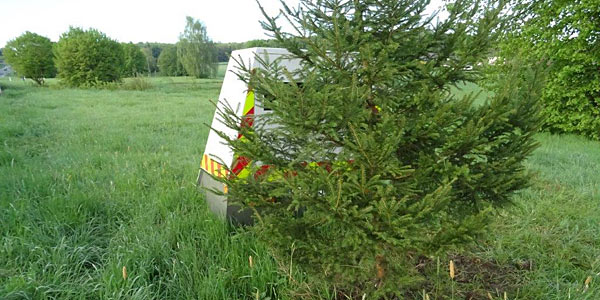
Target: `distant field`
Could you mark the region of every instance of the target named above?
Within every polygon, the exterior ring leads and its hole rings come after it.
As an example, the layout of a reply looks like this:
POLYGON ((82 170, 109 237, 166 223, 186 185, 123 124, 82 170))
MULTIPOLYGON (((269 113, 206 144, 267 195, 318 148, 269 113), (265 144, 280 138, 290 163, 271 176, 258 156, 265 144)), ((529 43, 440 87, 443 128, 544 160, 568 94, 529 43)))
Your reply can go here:
MULTIPOLYGON (((0 98, 0 299, 256 299, 279 298, 288 285, 288 278, 278 274, 276 265, 263 246, 242 230, 229 227, 209 212, 195 186, 195 181, 208 130, 203 124, 211 121, 214 109, 208 100, 218 98, 221 80, 157 77, 149 79, 152 87, 145 91, 60 89, 52 79, 49 87, 38 88, 26 83, 0 78, 4 91, 0 98), (248 256, 253 256, 253 269, 248 264, 248 256)), ((456 299, 488 299, 487 292, 495 299, 521 299, 600 299, 600 143, 573 136, 539 134, 541 146, 526 165, 532 171, 533 186, 514 197, 515 206, 494 213, 492 235, 472 248, 425 261, 424 269, 428 282, 426 286, 432 299, 450 299, 454 289, 456 299), (457 282, 450 283, 445 267, 450 257, 457 262, 457 282), (589 275, 592 280, 586 290, 584 283, 589 275)), ((477 86, 466 86, 463 92, 476 91, 477 86)))
POLYGON ((223 62, 220 62, 218 68, 217 77, 219 78, 223 78, 225 74, 227 67, 227 63, 223 62))

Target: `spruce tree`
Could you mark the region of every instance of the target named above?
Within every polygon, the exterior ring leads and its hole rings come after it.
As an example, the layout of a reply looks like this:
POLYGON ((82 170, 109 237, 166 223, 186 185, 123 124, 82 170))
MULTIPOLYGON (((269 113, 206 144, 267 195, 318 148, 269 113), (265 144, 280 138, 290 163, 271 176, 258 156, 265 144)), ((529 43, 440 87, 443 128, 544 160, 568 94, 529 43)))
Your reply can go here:
POLYGON ((479 80, 478 63, 486 60, 502 17, 503 3, 496 1, 456 1, 447 7, 448 17, 444 19, 424 16, 429 1, 367 0, 302 0, 298 9, 285 6, 280 17, 267 17, 262 26, 294 57, 301 60, 301 68, 295 71, 287 70, 274 61, 263 60, 263 68, 250 70, 240 62, 240 75, 254 91, 258 101, 273 111, 269 115, 256 116, 251 127, 229 108, 217 112, 229 127, 238 130, 244 138, 231 138, 221 133, 237 156, 247 158, 251 177, 216 178, 228 184, 228 200, 254 212, 256 224, 252 229, 272 247, 277 258, 285 265, 302 268, 313 282, 325 283, 340 296, 368 295, 368 299, 397 295, 420 280, 414 261, 419 255, 432 255, 470 243, 484 232, 492 209, 510 203, 511 195, 528 185, 528 176, 523 163, 536 146, 534 136, 539 124, 535 72, 529 80, 509 75, 500 77, 501 87, 482 104, 474 104, 475 94, 460 95, 451 91, 459 84, 479 80), (279 22, 283 19, 293 26, 293 33, 283 31, 279 22))

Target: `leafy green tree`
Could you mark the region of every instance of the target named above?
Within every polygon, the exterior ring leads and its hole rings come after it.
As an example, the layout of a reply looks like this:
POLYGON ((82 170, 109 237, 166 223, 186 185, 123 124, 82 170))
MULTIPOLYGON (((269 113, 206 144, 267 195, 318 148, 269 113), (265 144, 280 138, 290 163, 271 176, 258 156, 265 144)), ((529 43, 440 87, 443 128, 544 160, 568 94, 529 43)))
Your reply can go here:
POLYGON ((52 48, 52 42, 47 38, 31 32, 27 32, 13 40, 9 41, 6 45, 3 52, 7 63, 20 75, 31 79, 41 86, 44 82, 44 78, 53 77, 56 75, 56 69, 54 64, 52 48))
POLYGON ((58 70, 58 75, 62 82, 70 86, 92 86, 108 82, 112 82, 119 81, 123 73, 124 57, 123 50, 120 44, 116 41, 111 39, 101 32, 95 29, 84 30, 80 28, 72 27, 66 33, 62 34, 55 48, 56 63, 58 70))
POLYGON ((151 43, 147 42, 145 43, 138 43, 138 45, 142 48, 149 48, 151 52, 152 57, 156 58, 157 60, 160 55, 160 54, 165 47, 171 46, 174 44, 160 43, 151 43))
POLYGON ((185 75, 185 71, 182 65, 179 61, 177 55, 177 50, 176 46, 168 46, 163 49, 158 58, 157 64, 161 74, 168 76, 181 76, 185 75))
POLYGON ((152 44, 152 46, 150 47, 152 55, 155 59, 158 59, 163 48, 160 46, 155 45, 157 44, 152 44))
MULTIPOLYGON (((241 77, 255 93, 258 105, 271 108, 271 114, 255 116, 239 118, 231 107, 217 111, 228 127, 240 132, 241 138, 221 134, 236 154, 234 165, 245 164, 250 176, 215 178, 228 185, 228 201, 253 212, 257 224, 251 229, 271 247, 285 270, 299 268, 309 276, 309 284, 324 284, 341 298, 366 295, 370 299, 404 299, 406 290, 421 279, 416 267, 418 256, 437 254, 471 242, 484 232, 492 209, 509 203, 514 192, 528 186, 529 176, 522 162, 536 147, 534 136, 539 127, 536 70, 527 71, 529 81, 509 73, 499 77, 502 86, 481 105, 474 105, 475 94, 458 95, 451 92, 451 87, 480 79, 481 74, 471 67, 487 60, 501 20, 504 2, 458 0, 448 7, 448 18, 437 23, 433 17, 423 17, 429 1, 365 0, 301 0, 301 9, 284 8, 285 18, 297 29, 294 34, 283 31, 275 18, 268 17, 262 26, 302 64, 298 71, 287 70, 276 61, 265 61, 262 68, 251 70, 241 62, 241 77)), ((317 289, 313 286, 295 295, 313 296, 317 289)))
POLYGON ((132 43, 127 43, 122 45, 124 56, 124 60, 123 75, 128 77, 135 76, 142 73, 146 70, 146 58, 140 48, 132 43))
POLYGON ((186 19, 187 23, 184 31, 180 36, 177 46, 177 52, 179 60, 188 74, 198 78, 205 78, 214 77, 217 72, 217 50, 214 44, 208 36, 206 28, 201 22, 188 16, 186 19))
POLYGON ((145 58, 145 62, 146 68, 147 71, 149 76, 153 73, 157 72, 158 70, 157 64, 157 60, 158 59, 153 56, 152 48, 148 47, 144 47, 141 49, 145 58))
POLYGON ((499 55, 501 59, 519 56, 530 63, 545 62, 548 66, 548 78, 542 98, 544 104, 543 111, 544 129, 551 132, 580 134, 596 139, 600 139, 600 0, 584 0, 580 1, 564 0, 521 0, 513 9, 519 17, 506 32, 505 40, 501 44, 499 55))

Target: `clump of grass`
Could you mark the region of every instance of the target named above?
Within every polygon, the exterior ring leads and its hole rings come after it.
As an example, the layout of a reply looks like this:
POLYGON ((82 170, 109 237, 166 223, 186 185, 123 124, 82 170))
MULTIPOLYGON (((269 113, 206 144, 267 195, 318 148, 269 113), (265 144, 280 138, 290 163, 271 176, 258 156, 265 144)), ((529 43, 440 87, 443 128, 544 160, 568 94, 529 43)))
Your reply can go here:
POLYGON ((134 77, 125 79, 122 85, 121 84, 122 89, 126 90, 130 90, 143 91, 150 89, 153 87, 149 80, 144 77, 140 76, 139 76, 134 77))

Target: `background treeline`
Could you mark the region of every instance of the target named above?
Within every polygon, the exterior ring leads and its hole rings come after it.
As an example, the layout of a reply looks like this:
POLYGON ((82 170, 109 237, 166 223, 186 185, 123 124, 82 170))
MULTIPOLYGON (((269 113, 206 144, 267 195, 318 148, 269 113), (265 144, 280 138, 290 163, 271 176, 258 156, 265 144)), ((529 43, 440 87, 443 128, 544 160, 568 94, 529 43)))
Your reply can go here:
MULTIPOLYGON (((177 44, 144 42, 146 43, 137 43, 136 45, 143 50, 148 64, 147 72, 167 76, 185 76, 187 75, 181 64, 177 59, 177 44)), ((236 50, 255 47, 271 47, 276 48, 280 46, 276 40, 257 39, 244 42, 220 43, 221 42, 214 43, 217 53, 217 60, 219 63, 228 62, 232 52, 236 50)))
MULTIPOLYGON (((122 43, 125 57, 124 59, 125 63, 124 72, 125 76, 134 76, 137 74, 147 74, 167 76, 188 76, 180 62, 177 59, 177 44, 150 42, 140 42, 135 44, 131 43, 122 43)), ((236 50, 255 47, 278 47, 278 42, 274 40, 252 40, 244 42, 222 43, 219 42, 215 43, 217 54, 217 60, 219 63, 228 62, 232 52, 236 50)), ((4 66, 3 48, 0 48, 0 61, 4 66)), ((48 78, 53 78, 56 74, 45 77, 48 78)))
MULTIPOLYGON (((122 43, 125 54, 125 63, 124 72, 125 76, 133 76, 136 74, 147 74, 167 76, 186 76, 187 74, 180 63, 177 59, 177 44, 152 42, 140 42, 135 44, 131 43, 122 43)), ((215 43, 217 54, 217 60, 219 63, 228 62, 232 52, 236 50, 255 47, 279 47, 278 42, 274 40, 252 40, 244 42, 222 43, 219 42, 215 43)), ((4 58, 2 54, 3 48, 0 48, 0 66, 4 66, 4 58)), ((53 78, 55 76, 47 76, 47 78, 53 78)))
POLYGON ((211 78, 216 76, 218 62, 227 62, 233 50, 252 47, 278 47, 277 42, 270 40, 255 40, 239 43, 216 43, 211 40, 203 23, 191 17, 186 17, 187 24, 177 43, 120 43, 94 28, 86 29, 72 27, 66 32, 62 34, 58 42, 53 42, 48 38, 32 32, 27 32, 8 42, 2 51, 8 65, 12 67, 18 76, 30 79, 42 86, 46 78, 60 77, 62 83, 68 86, 96 86, 113 82, 120 82, 123 77, 154 76, 192 76, 198 78, 211 78))
POLYGON ((276 40, 263 40, 265 39, 260 40, 251 40, 246 42, 234 43, 217 43, 216 45, 218 53, 218 62, 226 62, 228 61, 232 51, 240 49, 250 48, 257 47, 268 47, 277 48, 281 47, 280 43, 276 40))

